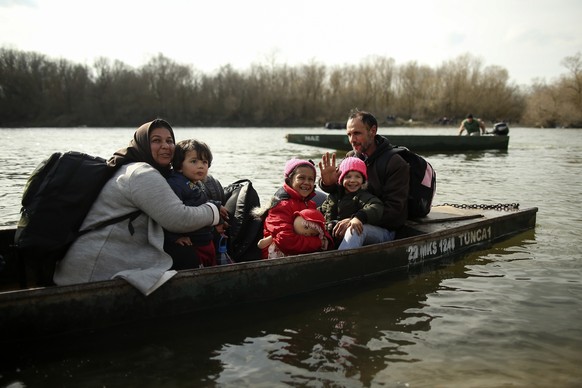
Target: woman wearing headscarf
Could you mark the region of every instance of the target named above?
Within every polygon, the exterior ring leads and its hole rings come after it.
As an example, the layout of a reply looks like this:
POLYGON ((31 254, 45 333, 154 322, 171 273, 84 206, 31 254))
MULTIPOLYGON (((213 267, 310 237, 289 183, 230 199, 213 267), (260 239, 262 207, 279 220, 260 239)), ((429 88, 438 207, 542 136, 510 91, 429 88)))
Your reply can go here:
POLYGON ((106 183, 81 226, 81 230, 90 228, 103 222, 141 210, 138 216, 88 232, 77 239, 56 267, 54 281, 58 285, 65 285, 105 280, 120 277, 125 279, 147 296, 176 273, 172 268, 172 258, 164 250, 164 228, 176 233, 183 233, 219 223, 219 211, 211 202, 197 207, 188 207, 178 198, 167 183, 166 178, 170 174, 175 145, 175 137, 170 124, 163 120, 158 119, 144 124, 137 129, 128 147, 118 150, 108 161, 108 165, 117 170, 111 179, 106 183))

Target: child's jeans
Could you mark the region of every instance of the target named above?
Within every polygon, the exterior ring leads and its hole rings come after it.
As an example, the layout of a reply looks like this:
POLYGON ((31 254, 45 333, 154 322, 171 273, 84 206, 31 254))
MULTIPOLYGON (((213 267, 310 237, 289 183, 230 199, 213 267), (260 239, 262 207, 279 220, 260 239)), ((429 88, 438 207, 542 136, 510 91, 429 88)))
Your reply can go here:
POLYGON ((362 234, 358 235, 351 227, 347 230, 341 243, 338 248, 338 250, 349 249, 371 244, 384 242, 393 240, 395 237, 395 232, 376 226, 368 224, 364 224, 362 234))

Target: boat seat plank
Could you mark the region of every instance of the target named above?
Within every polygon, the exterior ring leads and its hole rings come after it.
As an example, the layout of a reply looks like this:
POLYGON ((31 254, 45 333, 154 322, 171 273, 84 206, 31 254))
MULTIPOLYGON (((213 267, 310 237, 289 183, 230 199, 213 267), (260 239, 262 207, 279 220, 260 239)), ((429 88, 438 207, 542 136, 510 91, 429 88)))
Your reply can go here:
POLYGON ((421 218, 410 220, 416 224, 422 224, 443 222, 463 220, 483 217, 484 216, 479 209, 468 209, 458 208, 451 206, 445 205, 447 206, 436 206, 432 208, 430 213, 426 216, 421 218))

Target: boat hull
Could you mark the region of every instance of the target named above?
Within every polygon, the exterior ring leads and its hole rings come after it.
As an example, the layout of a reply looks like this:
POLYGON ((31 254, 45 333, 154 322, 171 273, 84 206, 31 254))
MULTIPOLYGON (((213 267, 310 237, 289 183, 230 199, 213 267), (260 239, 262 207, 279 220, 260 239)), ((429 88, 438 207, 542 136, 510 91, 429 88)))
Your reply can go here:
POLYGON ((200 269, 181 271, 147 298, 123 280, 115 280, 67 286, 60 286, 0 292, 0 342, 18 341, 24 339, 106 327, 119 324, 230 306, 275 299, 309 292, 328 287, 392 273, 405 273, 415 268, 478 249, 482 249, 516 234, 534 228, 537 208, 515 211, 463 211, 457 217, 453 212, 439 220, 445 213, 434 211, 423 222, 409 222, 410 236, 390 242, 372 245, 352 250, 325 252, 200 269))
MULTIPOLYGON (((415 152, 426 151, 451 152, 463 151, 486 150, 508 150, 509 136, 495 136, 491 135, 477 136, 420 135, 383 135, 394 145, 404 146, 415 152)), ((345 134, 287 134, 287 141, 291 143, 313 146, 324 148, 329 148, 334 150, 347 151, 351 150, 351 146, 345 134)))

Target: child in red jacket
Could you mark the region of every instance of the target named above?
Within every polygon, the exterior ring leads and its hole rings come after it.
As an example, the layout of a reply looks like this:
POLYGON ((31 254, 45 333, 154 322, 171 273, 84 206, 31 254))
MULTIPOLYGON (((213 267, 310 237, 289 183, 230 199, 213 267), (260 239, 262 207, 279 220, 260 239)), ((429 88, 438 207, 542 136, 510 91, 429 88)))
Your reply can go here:
MULTIPOLYGON (((316 204, 312 199, 315 195, 316 168, 312 162, 299 159, 291 159, 286 163, 284 173, 284 184, 274 195, 265 220, 263 234, 265 238, 272 236, 272 241, 285 256, 326 250, 334 248, 331 237, 320 238, 319 235, 306 236, 295 232, 293 225, 295 218, 295 213, 307 209, 313 209, 317 211, 316 204)), ((264 247, 261 258, 265 259, 269 257, 268 247, 264 247)))
MULTIPOLYGON (((331 236, 325 227, 325 219, 323 215, 319 210, 308 208, 294 214, 295 218, 293 224, 293 229, 296 234, 307 236, 318 236, 322 242, 322 247, 325 246, 323 250, 327 249, 328 242, 333 238, 331 236)), ((273 235, 260 239, 257 245, 261 250, 267 248, 269 259, 282 257, 286 256, 273 241, 273 235)))

